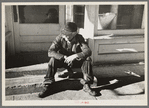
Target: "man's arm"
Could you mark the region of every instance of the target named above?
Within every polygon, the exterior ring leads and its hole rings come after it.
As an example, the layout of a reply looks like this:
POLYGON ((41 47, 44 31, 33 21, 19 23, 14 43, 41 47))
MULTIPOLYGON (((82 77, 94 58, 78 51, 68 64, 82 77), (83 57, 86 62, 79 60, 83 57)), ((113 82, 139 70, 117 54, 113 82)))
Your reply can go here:
POLYGON ((90 49, 84 39, 80 34, 78 38, 77 36, 77 38, 81 46, 81 48, 82 52, 77 53, 70 56, 66 57, 64 62, 69 63, 67 64, 71 64, 73 60, 78 59, 84 59, 92 55, 90 54, 92 53, 90 49))
POLYGON ((56 59, 60 60, 64 58, 64 55, 56 52, 61 48, 61 37, 59 36, 58 35, 54 41, 53 41, 51 46, 50 47, 48 51, 48 57, 54 57, 56 59))
POLYGON ((78 58, 84 59, 90 56, 91 56, 92 52, 88 45, 87 44, 84 39, 80 34, 78 37, 78 41, 79 41, 82 52, 78 53, 77 52, 78 58))

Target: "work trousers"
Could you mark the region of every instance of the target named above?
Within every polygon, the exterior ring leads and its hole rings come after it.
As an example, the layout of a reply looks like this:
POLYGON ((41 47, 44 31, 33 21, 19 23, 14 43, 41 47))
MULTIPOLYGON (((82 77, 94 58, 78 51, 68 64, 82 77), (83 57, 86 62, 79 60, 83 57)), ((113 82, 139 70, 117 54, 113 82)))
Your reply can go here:
POLYGON ((57 70, 57 68, 65 68, 69 71, 72 71, 72 68, 81 68, 81 69, 83 73, 83 78, 86 84, 92 84, 93 82, 93 73, 92 69, 91 58, 89 57, 85 58, 87 59, 81 60, 75 60, 72 62, 72 66, 70 67, 66 64, 68 63, 64 63, 64 60, 58 60, 52 57, 53 58, 50 58, 48 65, 48 67, 46 75, 44 78, 46 79, 53 80, 56 72, 57 70))

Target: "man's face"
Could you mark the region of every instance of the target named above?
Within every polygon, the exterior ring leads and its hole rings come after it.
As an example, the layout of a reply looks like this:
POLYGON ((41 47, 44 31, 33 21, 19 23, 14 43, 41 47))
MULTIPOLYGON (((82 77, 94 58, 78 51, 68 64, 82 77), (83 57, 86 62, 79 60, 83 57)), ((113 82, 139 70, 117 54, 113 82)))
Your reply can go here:
POLYGON ((71 35, 70 36, 66 36, 69 41, 73 39, 72 38, 75 36, 71 35))

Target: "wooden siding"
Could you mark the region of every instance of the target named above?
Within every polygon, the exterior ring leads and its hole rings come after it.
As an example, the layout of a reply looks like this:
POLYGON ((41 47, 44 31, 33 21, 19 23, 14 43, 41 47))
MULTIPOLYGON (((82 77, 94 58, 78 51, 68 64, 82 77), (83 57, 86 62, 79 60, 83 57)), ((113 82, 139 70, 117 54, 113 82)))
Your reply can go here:
POLYGON ((19 25, 20 29, 20 52, 31 52, 44 51, 48 51, 48 49, 50 46, 52 42, 56 37, 59 34, 60 30, 60 25, 58 24, 21 24, 19 25))
POLYGON ((140 34, 138 35, 143 34, 144 34, 144 29, 119 29, 115 30, 99 30, 97 31, 97 35, 108 34, 122 35, 135 35, 140 34))
POLYGON ((60 25, 58 24, 21 24, 19 25, 20 29, 20 35, 28 35, 26 36, 31 35, 50 35, 48 34, 53 35, 58 35, 60 31, 60 25))
POLYGON ((49 48, 52 42, 56 37, 57 36, 21 36, 20 39, 20 46, 21 44, 20 48, 21 47, 20 51, 23 52, 29 52, 44 51, 48 51, 49 48))
POLYGON ((31 52, 44 51, 48 51, 49 48, 51 44, 51 42, 47 43, 42 42, 44 43, 41 42, 39 43, 40 42, 34 43, 36 42, 32 43, 26 42, 28 43, 21 43, 21 52, 31 52))
POLYGON ((123 43, 125 44, 112 44, 114 45, 109 44, 103 45, 105 44, 101 45, 99 43, 98 48, 98 52, 99 56, 101 54, 110 54, 125 53, 132 53, 143 52, 144 50, 144 44, 142 43, 127 44, 123 43))
POLYGON ((21 43, 24 42, 28 42, 32 43, 30 42, 34 43, 35 41, 35 43, 40 42, 47 42, 48 43, 53 41, 56 37, 57 36, 21 36, 21 41, 20 39, 21 43))
POLYGON ((120 54, 116 53, 118 54, 107 54, 96 56, 96 59, 94 60, 94 64, 97 64, 95 65, 100 64, 109 64, 120 63, 118 64, 122 63, 126 63, 137 62, 144 61, 144 53, 126 53, 120 54))
POLYGON ((98 63, 99 64, 106 63, 123 62, 128 62, 143 61, 144 59, 144 37, 142 36, 129 36, 131 37, 127 36, 129 37, 120 37, 108 39, 94 39, 94 43, 93 60, 94 64, 98 63))
POLYGON ((141 35, 143 36, 122 36, 112 37, 108 37, 106 40, 106 36, 100 37, 102 36, 96 37, 94 37, 96 43, 103 44, 113 44, 128 43, 140 43, 144 42, 144 38, 143 37, 145 36, 141 35))

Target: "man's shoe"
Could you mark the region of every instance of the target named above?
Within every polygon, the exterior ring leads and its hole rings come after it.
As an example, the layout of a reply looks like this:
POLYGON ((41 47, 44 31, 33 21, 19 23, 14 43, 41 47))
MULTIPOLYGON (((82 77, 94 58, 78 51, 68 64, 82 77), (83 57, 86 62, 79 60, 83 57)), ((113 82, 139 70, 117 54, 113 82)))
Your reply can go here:
POLYGON ((83 86, 84 85, 86 84, 86 81, 83 79, 81 79, 80 82, 83 86))
POLYGON ((55 82, 55 80, 53 79, 44 79, 46 80, 42 83, 45 85, 49 85, 55 82))
POLYGON ((47 96, 48 96, 49 92, 49 86, 45 86, 42 92, 38 94, 38 97, 43 98, 47 96))
POLYGON ((92 90, 89 85, 90 84, 86 84, 83 86, 83 90, 86 92, 87 92, 92 96, 96 96, 97 94, 97 92, 92 90))

